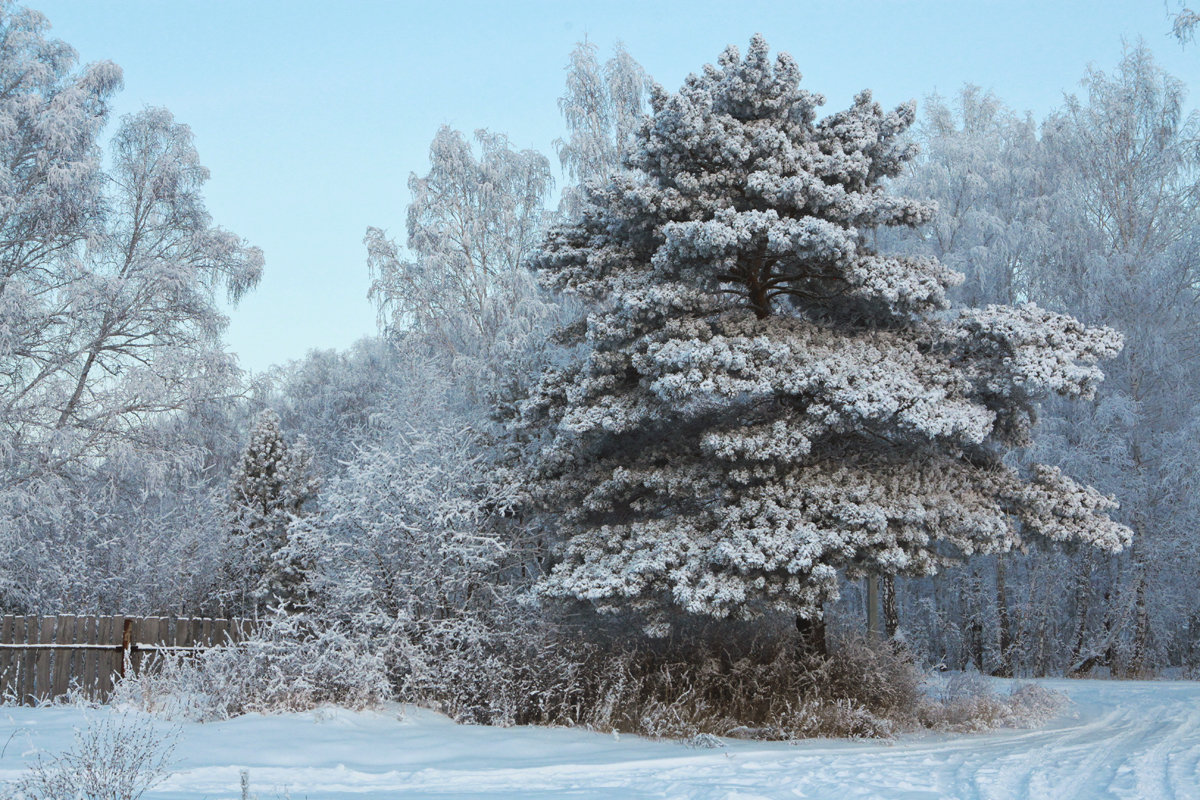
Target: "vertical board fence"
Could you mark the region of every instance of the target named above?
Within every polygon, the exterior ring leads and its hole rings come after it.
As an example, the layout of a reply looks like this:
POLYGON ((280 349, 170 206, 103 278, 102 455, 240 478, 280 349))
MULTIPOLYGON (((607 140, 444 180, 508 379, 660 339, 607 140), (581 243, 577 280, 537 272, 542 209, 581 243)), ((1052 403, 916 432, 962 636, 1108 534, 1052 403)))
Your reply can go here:
POLYGON ((252 630, 253 621, 244 619, 54 615, 50 616, 23 616, 5 615, 0 620, 0 700, 31 705, 47 702, 64 695, 73 687, 91 699, 103 702, 110 696, 115 681, 129 669, 135 672, 152 665, 156 655, 194 652, 240 640, 252 630))

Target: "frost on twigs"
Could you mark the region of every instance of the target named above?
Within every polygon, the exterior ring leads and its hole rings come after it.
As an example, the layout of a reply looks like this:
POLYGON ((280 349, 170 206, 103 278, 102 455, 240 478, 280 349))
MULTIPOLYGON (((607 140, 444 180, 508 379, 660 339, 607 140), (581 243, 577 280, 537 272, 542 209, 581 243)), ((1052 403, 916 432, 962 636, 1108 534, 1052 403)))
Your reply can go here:
POLYGON ((178 729, 163 731, 152 717, 138 712, 106 712, 103 716, 91 719, 85 727, 76 730, 72 746, 61 753, 50 755, 39 753, 27 771, 5 787, 0 787, 0 798, 7 800, 68 800, 76 798, 91 800, 137 800, 170 775, 172 758, 178 736, 178 729))
POLYGON ((1004 463, 1005 452, 1028 444, 1038 402, 1049 395, 1090 398, 1103 376, 1096 364, 1120 351, 1121 335, 1031 305, 951 311, 946 294, 962 277, 933 259, 879 254, 870 245, 878 228, 925 224, 932 207, 884 192, 882 180, 896 176, 915 151, 903 135, 915 117, 912 104, 886 112, 863 91, 848 110, 817 119, 821 97, 800 89, 798 68, 786 53, 772 60, 758 36, 743 59, 734 47, 672 95, 657 90, 627 170, 590 186, 580 219, 552 231, 534 261, 545 283, 591 302, 585 324, 560 337, 579 346, 574 362, 547 372, 528 394, 520 425, 540 443, 530 476, 531 494, 560 537, 556 563, 540 587, 545 596, 590 601, 602 610, 640 610, 649 630, 666 633, 679 613, 744 619, 772 610, 810 617, 836 595, 839 575, 933 573, 949 558, 1006 551, 1034 538, 1120 550, 1130 532, 1105 516, 1115 502, 1047 467, 1027 476, 1004 463))
POLYGON ((196 656, 169 657, 118 682, 111 703, 131 707, 168 720, 214 721, 249 713, 277 713, 309 710, 330 703, 356 710, 374 708, 392 696, 383 655, 371 648, 364 636, 341 621, 332 621, 309 614, 278 611, 260 623, 252 635, 238 642, 205 650, 196 656))

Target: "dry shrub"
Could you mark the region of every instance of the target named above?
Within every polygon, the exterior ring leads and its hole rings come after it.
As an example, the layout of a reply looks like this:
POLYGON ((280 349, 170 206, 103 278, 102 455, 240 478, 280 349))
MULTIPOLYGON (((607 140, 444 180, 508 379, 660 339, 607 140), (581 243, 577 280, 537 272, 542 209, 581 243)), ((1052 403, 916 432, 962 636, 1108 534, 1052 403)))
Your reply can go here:
POLYGON ((404 662, 399 694, 401 699, 436 708, 463 722, 486 724, 540 724, 582 726, 654 736, 703 741, 705 736, 781 739, 814 737, 887 737, 917 724, 923 677, 906 652, 891 645, 851 637, 838 640, 827 658, 802 654, 793 635, 782 627, 751 637, 732 624, 697 630, 667 641, 634 636, 602 637, 544 624, 524 623, 522 630, 512 630, 510 620, 502 636, 477 622, 407 641, 401 649, 404 662))
POLYGON ((888 647, 871 647, 861 640, 839 640, 828 658, 802 654, 791 639, 757 640, 738 648, 717 647, 703 641, 650 651, 625 651, 609 669, 618 679, 597 688, 600 700, 586 721, 593 726, 673 738, 691 738, 706 735, 761 739, 788 739, 816 737, 888 737, 907 725, 920 692, 920 674, 910 662, 888 647))
POLYGON ((682 740, 706 747, 717 737, 787 740, 816 737, 887 738, 915 729, 974 730, 1039 723, 1059 710, 1064 698, 1034 686, 1021 686, 1006 695, 996 695, 991 682, 977 676, 953 676, 934 692, 927 691, 927 677, 902 643, 868 639, 859 633, 834 636, 827 657, 803 652, 791 626, 753 627, 727 623, 693 627, 666 641, 605 629, 594 619, 576 629, 557 625, 535 615, 511 615, 500 621, 475 617, 400 637, 394 653, 400 699, 438 709, 460 722, 497 725, 530 724, 580 726, 682 740))

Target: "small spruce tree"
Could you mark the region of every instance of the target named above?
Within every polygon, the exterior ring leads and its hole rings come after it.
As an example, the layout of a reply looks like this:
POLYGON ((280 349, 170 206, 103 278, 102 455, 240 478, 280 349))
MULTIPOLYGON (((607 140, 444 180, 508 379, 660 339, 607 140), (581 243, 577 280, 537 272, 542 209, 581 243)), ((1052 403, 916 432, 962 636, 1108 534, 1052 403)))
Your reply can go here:
POLYGON ((303 435, 289 448, 280 430, 278 414, 267 409, 259 416, 240 460, 234 471, 230 490, 231 548, 228 570, 232 579, 243 589, 238 600, 244 611, 278 608, 290 612, 301 610, 307 606, 307 576, 313 571, 315 555, 309 545, 308 506, 316 496, 319 484, 313 470, 313 453, 303 435))
POLYGON ((1029 443, 1037 402, 1049 393, 1090 398, 1102 376, 1095 363, 1120 351, 1121 336, 1030 305, 950 311, 945 291, 962 277, 930 258, 887 256, 871 249, 872 232, 884 226, 918 226, 931 218, 933 208, 886 192, 884 186, 915 153, 902 135, 914 117, 911 103, 886 114, 864 91, 848 110, 817 120, 821 97, 800 89, 797 66, 786 53, 770 61, 766 42, 756 36, 744 60, 734 47, 671 96, 657 88, 628 170, 590 188, 582 219, 552 231, 535 262, 548 284, 591 302, 585 322, 561 333, 577 345, 569 364, 545 371, 524 405, 520 425, 535 441, 530 494, 560 546, 540 587, 546 596, 590 601, 603 611, 637 610, 651 633, 665 633, 680 613, 724 618, 783 612, 817 624, 823 603, 837 596, 840 576, 932 574, 950 559, 1017 548, 1028 537, 1118 551, 1130 532, 1105 516, 1116 502, 1046 466, 1022 473, 1003 457, 1029 443))

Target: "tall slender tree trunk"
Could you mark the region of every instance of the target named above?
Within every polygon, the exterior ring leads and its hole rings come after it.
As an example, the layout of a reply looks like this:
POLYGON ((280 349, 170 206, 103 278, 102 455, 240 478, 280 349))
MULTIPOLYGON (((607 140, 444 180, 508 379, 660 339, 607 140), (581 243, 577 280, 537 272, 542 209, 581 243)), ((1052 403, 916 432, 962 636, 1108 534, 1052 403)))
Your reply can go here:
POLYGON ((997 557, 996 568, 996 598, 999 633, 999 665, 995 673, 1001 677, 1012 678, 1015 673, 1012 627, 1007 594, 1007 564, 1005 555, 1001 554, 997 557))
POLYGON ((871 575, 866 578, 867 633, 869 637, 873 640, 878 638, 880 633, 879 616, 879 584, 877 576, 871 575))
POLYGON ((1119 676, 1124 674, 1124 665, 1121 660, 1117 646, 1118 608, 1113 589, 1106 589, 1103 595, 1105 643, 1103 654, 1103 663, 1109 666, 1112 675, 1119 676))
POLYGON ((1037 566, 1033 566, 1030 570, 1029 600, 1032 613, 1036 620, 1036 641, 1033 662, 1033 671, 1034 677, 1045 677, 1047 673, 1047 656, 1050 619, 1050 611, 1047 607, 1047 602, 1041 602, 1040 589, 1038 582, 1040 570, 1037 566))
POLYGON ((885 633, 890 640, 895 638, 899 628, 898 609, 895 582, 895 576, 889 574, 881 577, 883 622, 885 633))
POLYGON ((1083 661, 1083 652, 1086 640, 1087 620, 1090 609, 1090 574, 1091 556, 1085 556, 1081 561, 1075 577, 1074 597, 1075 613, 1075 628, 1074 641, 1070 657, 1070 663, 1069 672, 1076 672, 1083 661))
POLYGON ((978 672, 984 673, 983 600, 982 584, 977 570, 974 570, 969 581, 970 606, 970 614, 968 626, 968 645, 973 663, 978 672))
POLYGON ((1133 677, 1143 676, 1145 672, 1150 636, 1150 620, 1146 592, 1147 575, 1145 565, 1139 565, 1135 593, 1135 617, 1136 621, 1130 667, 1133 677))

